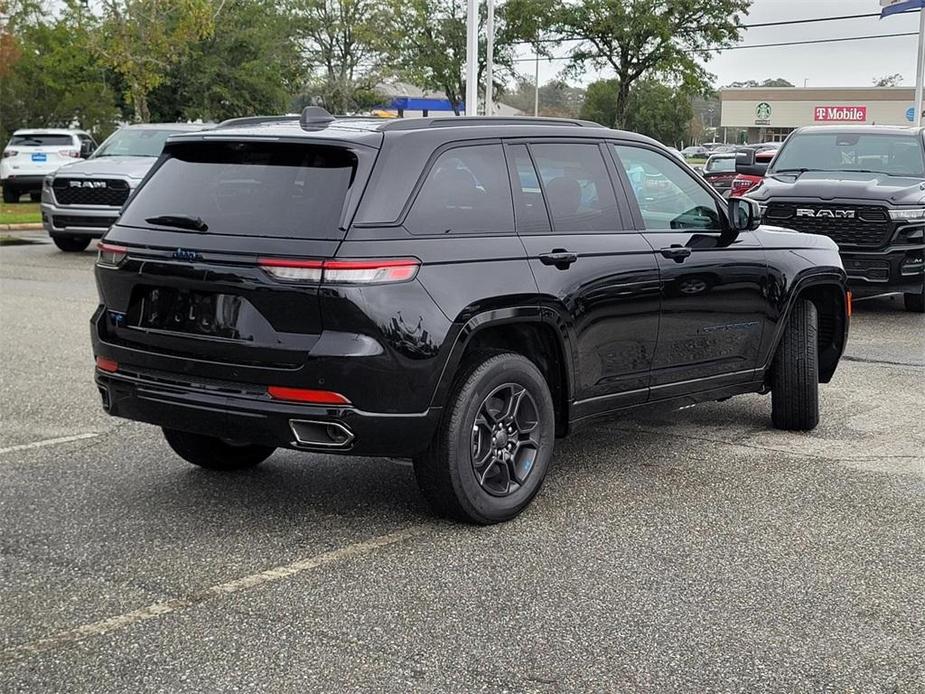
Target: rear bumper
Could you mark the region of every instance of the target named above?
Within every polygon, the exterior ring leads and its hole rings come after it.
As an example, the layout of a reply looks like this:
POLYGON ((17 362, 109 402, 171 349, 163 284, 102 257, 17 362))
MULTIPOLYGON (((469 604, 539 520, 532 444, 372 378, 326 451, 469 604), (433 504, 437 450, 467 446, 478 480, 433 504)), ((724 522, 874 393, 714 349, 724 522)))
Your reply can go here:
POLYGON ((191 384, 167 383, 135 373, 109 373, 96 370, 95 380, 101 395, 104 409, 111 415, 183 431, 256 444, 338 454, 363 456, 413 457, 427 448, 440 416, 439 407, 419 414, 389 414, 364 412, 354 408, 306 405, 276 401, 264 395, 222 392, 191 384), (294 423, 331 424, 353 437, 345 444, 299 442, 292 425, 294 423))
POLYGON ((22 192, 40 192, 42 188, 42 183, 46 174, 40 174, 36 175, 30 174, 25 175, 11 174, 4 177, 0 183, 5 186, 12 187, 22 192))
POLYGON ((852 251, 841 251, 840 253, 848 278, 849 287, 856 296, 865 296, 893 292, 922 293, 925 271, 925 245, 905 245, 889 247, 879 251, 862 252, 852 251))
POLYGON ((94 238, 101 238, 116 220, 120 212, 120 208, 102 207, 68 206, 61 206, 44 200, 41 205, 41 211, 43 227, 51 236, 78 236, 94 238))

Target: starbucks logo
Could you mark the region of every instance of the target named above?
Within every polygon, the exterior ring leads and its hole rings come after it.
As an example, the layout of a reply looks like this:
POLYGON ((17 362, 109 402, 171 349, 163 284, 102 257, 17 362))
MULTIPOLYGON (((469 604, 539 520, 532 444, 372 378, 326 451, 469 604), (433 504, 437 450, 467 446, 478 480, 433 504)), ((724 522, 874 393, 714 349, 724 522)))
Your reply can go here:
POLYGON ((766 102, 762 102, 757 105, 756 110, 756 118, 760 120, 766 120, 770 119, 772 110, 770 104, 766 102))

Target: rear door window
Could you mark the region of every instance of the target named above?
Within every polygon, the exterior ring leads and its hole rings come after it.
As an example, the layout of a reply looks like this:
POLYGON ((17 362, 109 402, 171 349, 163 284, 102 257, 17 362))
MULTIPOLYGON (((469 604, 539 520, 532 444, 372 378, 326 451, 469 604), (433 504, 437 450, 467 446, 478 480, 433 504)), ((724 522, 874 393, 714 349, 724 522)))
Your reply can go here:
POLYGON ((619 229, 621 225, 615 195, 600 148, 596 143, 559 143, 553 144, 531 144, 530 149, 538 171, 555 230, 559 232, 582 232, 613 231, 619 229))
POLYGON ((516 227, 519 233, 546 233, 550 231, 550 225, 547 210, 538 175, 526 146, 522 144, 517 144, 509 147, 508 151, 511 159, 512 181, 514 195, 516 227))
POLYGON ((437 157, 417 195, 405 222, 405 227, 413 234, 513 233, 514 225, 511 191, 504 154, 500 143, 457 147, 445 151, 437 157))
POLYGON ((348 149, 331 146, 287 143, 245 142, 197 142, 174 145, 168 149, 168 156, 129 204, 120 221, 122 225, 145 227, 156 226, 178 230, 148 219, 160 217, 184 217, 201 220, 208 228, 207 233, 236 235, 319 239, 342 238, 341 217, 357 164, 356 156, 348 149))

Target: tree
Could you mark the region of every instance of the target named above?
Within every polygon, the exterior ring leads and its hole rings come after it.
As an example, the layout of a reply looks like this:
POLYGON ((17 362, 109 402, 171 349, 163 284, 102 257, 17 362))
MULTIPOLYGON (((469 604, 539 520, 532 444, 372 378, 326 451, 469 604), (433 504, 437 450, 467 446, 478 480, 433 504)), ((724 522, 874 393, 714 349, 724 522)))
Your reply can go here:
MULTIPOLYGON (((684 138, 694 113, 689 96, 654 80, 640 80, 631 93, 625 116, 625 128, 648 136, 667 144, 677 143, 684 138)), ((616 79, 595 81, 588 86, 580 117, 600 123, 608 127, 616 127, 618 83, 616 79)))
POLYGON ((394 17, 389 6, 383 2, 375 0, 296 0, 293 19, 296 35, 300 41, 308 75, 304 91, 333 113, 347 113, 368 104, 370 94, 380 79, 383 57, 382 42, 392 31, 394 17))
POLYGON ((903 81, 903 76, 899 73, 894 73, 894 74, 883 76, 872 80, 874 87, 897 87, 902 85, 903 81))
POLYGON ((657 78, 690 94, 708 89, 711 76, 699 62, 710 58, 709 52, 738 41, 741 25, 740 16, 747 13, 752 0, 585 0, 573 4, 546 0, 545 12, 549 12, 551 31, 559 41, 579 41, 571 53, 570 67, 576 71, 589 63, 599 68, 609 67, 615 74, 617 85, 615 121, 618 126, 625 127, 628 103, 634 83, 645 78, 657 78))
MULTIPOLYGON (((554 79, 540 86, 539 93, 539 115, 574 118, 578 117, 585 99, 585 90, 580 87, 569 85, 564 79, 554 79)), ((535 88, 532 80, 518 75, 515 88, 509 92, 505 93, 504 99, 505 103, 526 113, 532 114, 534 108, 535 88)))
POLYGON ((135 122, 148 122, 150 118, 148 95, 166 80, 171 68, 182 61, 192 44, 211 34, 214 28, 215 13, 221 10, 223 2, 215 8, 210 0, 105 0, 102 4, 102 21, 93 46, 103 63, 120 75, 126 85, 127 97, 133 107, 135 122))
POLYGON ((52 17, 39 3, 29 2, 9 9, 8 21, 0 33, 1 56, 0 67, 0 138, 5 143, 11 131, 21 127, 82 127, 101 137, 112 131, 117 114, 114 96, 106 81, 105 68, 89 48, 95 24, 79 3, 68 3, 60 7, 60 14, 52 17))
MULTIPOLYGON (((421 87, 443 93, 451 104, 455 114, 459 115, 466 89, 464 70, 466 53, 466 0, 392 0, 396 30, 389 41, 398 47, 393 59, 401 76, 421 87)), ((507 79, 513 76, 513 45, 518 41, 535 37, 537 27, 530 3, 519 1, 496 5, 493 80, 493 94, 500 94, 507 79)), ((480 3, 479 40, 477 75, 481 93, 484 87, 486 44, 484 30, 486 22, 486 7, 480 3)))
POLYGON ((783 78, 771 78, 759 83, 758 81, 754 80, 739 81, 730 83, 727 87, 730 88, 765 88, 786 87, 793 88, 795 85, 783 78))
POLYGON ((226 4, 215 20, 215 29, 212 34, 190 45, 182 60, 169 70, 162 84, 149 94, 149 108, 153 119, 163 121, 192 120, 215 121, 247 115, 281 113, 288 109, 291 94, 297 90, 302 67, 302 60, 289 13, 273 0, 250 0, 226 4))

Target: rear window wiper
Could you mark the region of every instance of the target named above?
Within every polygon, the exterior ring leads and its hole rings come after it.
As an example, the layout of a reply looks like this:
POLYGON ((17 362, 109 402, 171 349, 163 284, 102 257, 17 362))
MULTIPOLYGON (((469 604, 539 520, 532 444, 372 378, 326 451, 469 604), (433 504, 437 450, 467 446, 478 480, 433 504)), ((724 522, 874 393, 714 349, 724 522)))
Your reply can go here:
POLYGON ((196 217, 184 215, 160 215, 158 216, 148 217, 145 221, 151 224, 181 228, 204 232, 208 230, 208 226, 200 217, 196 217))

